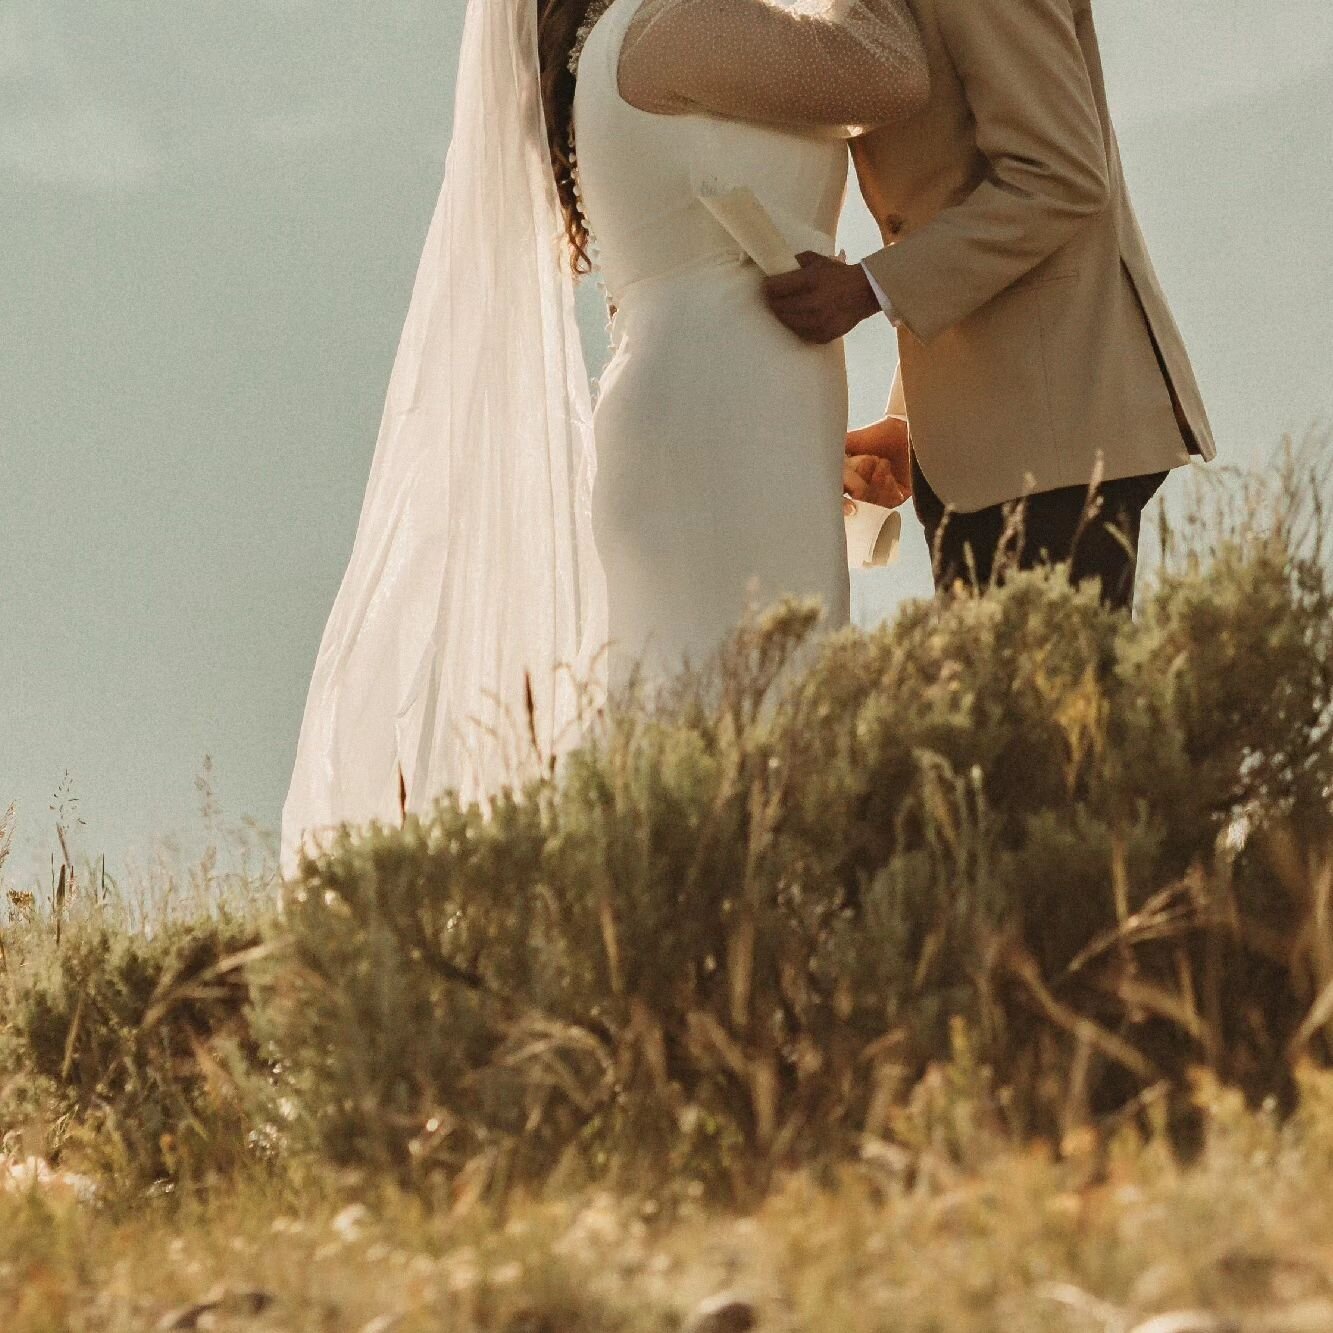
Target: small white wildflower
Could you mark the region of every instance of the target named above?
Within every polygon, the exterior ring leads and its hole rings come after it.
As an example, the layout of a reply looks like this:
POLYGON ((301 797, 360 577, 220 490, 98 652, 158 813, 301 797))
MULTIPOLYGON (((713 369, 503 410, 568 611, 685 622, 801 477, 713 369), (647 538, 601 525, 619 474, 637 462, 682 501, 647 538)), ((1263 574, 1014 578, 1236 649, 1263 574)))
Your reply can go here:
POLYGON ((331 1221, 330 1228, 341 1240, 348 1244, 354 1243, 361 1238, 368 1215, 368 1211, 362 1204, 352 1204, 340 1211, 331 1221))

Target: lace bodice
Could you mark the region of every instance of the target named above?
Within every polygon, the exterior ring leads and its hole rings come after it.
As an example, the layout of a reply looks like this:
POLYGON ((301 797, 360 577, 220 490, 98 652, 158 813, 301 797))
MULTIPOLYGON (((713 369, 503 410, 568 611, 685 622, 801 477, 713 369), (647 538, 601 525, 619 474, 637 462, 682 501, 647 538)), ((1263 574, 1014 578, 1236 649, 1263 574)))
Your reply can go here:
POLYGON ((922 107, 930 91, 924 45, 905 0, 802 0, 786 7, 773 0, 643 0, 627 30, 619 62, 620 94, 639 110, 668 115, 703 112, 727 118, 777 126, 868 127, 904 120, 922 107))

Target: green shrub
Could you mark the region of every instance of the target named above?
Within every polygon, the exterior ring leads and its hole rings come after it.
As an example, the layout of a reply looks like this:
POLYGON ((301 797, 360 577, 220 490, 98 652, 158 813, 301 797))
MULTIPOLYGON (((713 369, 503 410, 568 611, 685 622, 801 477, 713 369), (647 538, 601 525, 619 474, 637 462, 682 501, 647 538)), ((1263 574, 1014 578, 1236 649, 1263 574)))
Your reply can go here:
POLYGON ((1285 1092, 1296 1055, 1327 1057, 1333 962, 1333 592, 1322 550, 1287 525, 1255 538, 1250 515, 1202 560, 1168 561, 1134 624, 1049 573, 1016 577, 999 593, 907 608, 887 629, 814 640, 815 613, 789 604, 742 628, 718 670, 681 684, 667 701, 624 700, 554 777, 501 797, 488 815, 446 799, 429 818, 342 839, 304 869, 287 897, 283 961, 266 980, 259 1018, 293 1132, 338 1162, 391 1169, 412 1180, 439 1170, 484 1187, 560 1175, 642 1181, 678 1176, 744 1195, 780 1166, 834 1159, 893 1129, 894 1110, 929 1067, 968 1047, 1015 1131, 1057 1133, 1124 1109, 1199 1064, 1257 1097, 1285 1092))
POLYGON ((632 1189, 672 1181, 746 1199, 787 1166, 827 1166, 895 1140, 911 1152, 923 1137, 965 1157, 976 1130, 1022 1136, 1115 1125, 1163 1103, 1187 1130, 1191 1069, 1259 1098, 1289 1100, 1300 1061, 1333 1062, 1333 595, 1314 484, 1276 497, 1224 491, 1185 547, 1171 542, 1135 623, 1049 573, 1019 576, 990 596, 908 606, 888 628, 820 637, 812 609, 786 604, 744 625, 715 669, 681 681, 663 698, 631 690, 555 772, 478 810, 449 799, 400 828, 346 833, 287 888, 281 918, 226 897, 211 853, 182 905, 173 882, 135 921, 74 895, 51 920, 23 893, 0 929, 0 1134, 42 1127, 34 1151, 93 1166, 133 1191, 157 1180, 203 1183, 274 1155, 425 1184, 442 1180, 464 1198, 531 1183, 605 1181, 632 1189))
POLYGON ((159 1180, 199 1179, 232 1169, 247 1153, 248 1109, 231 1072, 237 1058, 254 1060, 255 1046, 249 1035, 247 964, 261 944, 257 924, 222 916, 161 922, 153 932, 127 929, 125 923, 92 910, 67 924, 57 945, 50 923, 34 920, 6 931, 6 960, 0 986, 5 1010, 0 1029, 0 1111, 5 1129, 20 1134, 44 1120, 44 1142, 30 1145, 35 1151, 98 1168, 105 1179, 134 1190, 159 1180))

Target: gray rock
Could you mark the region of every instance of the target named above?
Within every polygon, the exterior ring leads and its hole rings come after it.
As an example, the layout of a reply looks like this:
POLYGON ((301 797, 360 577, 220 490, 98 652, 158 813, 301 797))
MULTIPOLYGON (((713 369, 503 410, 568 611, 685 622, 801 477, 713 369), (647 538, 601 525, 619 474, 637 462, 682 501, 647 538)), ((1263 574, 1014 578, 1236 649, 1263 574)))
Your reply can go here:
POLYGON ((200 1302, 171 1311, 162 1317, 157 1326, 161 1333, 180 1330, 196 1330, 213 1325, 215 1317, 252 1318, 259 1316, 272 1306, 275 1298, 268 1292, 257 1290, 233 1291, 220 1289, 211 1293, 200 1302))
POLYGON ((1182 1310, 1157 1315, 1135 1326, 1131 1333, 1241 1333, 1241 1326, 1235 1321, 1203 1310, 1182 1310))
POLYGON ((749 1333, 758 1326, 758 1314, 752 1300, 737 1293, 722 1293, 702 1302, 691 1315, 684 1328, 683 1333, 749 1333))

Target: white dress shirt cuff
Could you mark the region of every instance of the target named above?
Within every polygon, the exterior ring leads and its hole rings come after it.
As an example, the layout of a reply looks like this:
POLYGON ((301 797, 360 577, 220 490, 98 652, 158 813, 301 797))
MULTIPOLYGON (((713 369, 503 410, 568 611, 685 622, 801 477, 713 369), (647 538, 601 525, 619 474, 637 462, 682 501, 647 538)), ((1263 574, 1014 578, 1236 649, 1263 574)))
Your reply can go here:
POLYGON ((901 320, 896 311, 891 300, 882 288, 867 265, 863 263, 861 266, 880 305, 886 315, 895 328, 900 326, 901 320))

